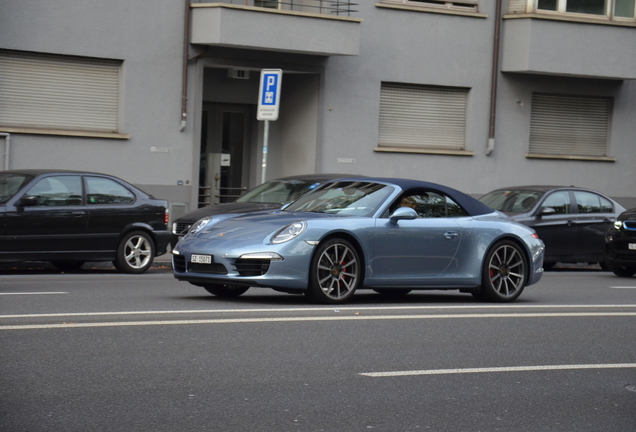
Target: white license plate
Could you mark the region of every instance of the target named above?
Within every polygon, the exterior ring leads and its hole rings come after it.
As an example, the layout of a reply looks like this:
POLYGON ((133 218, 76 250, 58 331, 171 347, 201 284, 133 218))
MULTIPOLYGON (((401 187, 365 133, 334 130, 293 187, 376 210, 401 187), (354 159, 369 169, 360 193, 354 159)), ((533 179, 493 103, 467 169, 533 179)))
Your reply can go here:
POLYGON ((628 249, 632 250, 636 250, 636 243, 629 243, 628 245, 628 249))
POLYGON ((212 262, 212 256, 210 255, 203 255, 193 254, 190 261, 193 263, 207 264, 211 264, 212 262))

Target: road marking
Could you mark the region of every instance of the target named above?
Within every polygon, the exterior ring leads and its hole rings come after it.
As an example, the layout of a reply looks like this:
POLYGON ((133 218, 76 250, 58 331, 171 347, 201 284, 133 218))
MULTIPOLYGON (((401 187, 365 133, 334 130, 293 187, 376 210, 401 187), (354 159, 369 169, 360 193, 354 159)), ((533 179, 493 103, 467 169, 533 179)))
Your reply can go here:
POLYGON ((0 293, 0 295, 51 295, 70 294, 67 292, 16 292, 12 293, 11 292, 7 293, 0 293))
POLYGON ((51 317, 114 316, 137 315, 210 314, 243 313, 265 313, 296 312, 329 312, 340 313, 345 312, 411 310, 457 310, 464 309, 468 310, 481 309, 503 309, 507 310, 522 309, 581 309, 636 308, 636 304, 610 304, 606 305, 480 305, 458 306, 403 306, 381 307, 351 307, 327 308, 323 307, 256 309, 227 309, 205 310, 177 310, 100 312, 61 313, 41 314, 0 315, 0 319, 13 318, 42 318, 51 317))
POLYGON ((636 289, 636 286, 612 286, 609 288, 614 289, 636 289))
POLYGON ((167 325, 225 324, 242 323, 269 323, 327 321, 342 321, 395 320, 452 319, 497 318, 532 318, 555 317, 636 317, 636 312, 609 312, 605 313, 599 312, 579 313, 543 313, 475 314, 431 315, 410 315, 368 316, 359 315, 351 316, 346 315, 315 317, 287 317, 265 318, 239 318, 194 320, 144 321, 114 322, 80 323, 41 324, 19 325, 10 325, 0 326, 0 330, 50 329, 59 328, 86 328, 167 325))
POLYGON ((410 371, 377 372, 361 373, 359 375, 370 377, 392 377, 405 376, 428 375, 468 374, 471 373, 488 373, 511 372, 541 371, 554 370, 573 370, 606 369, 636 368, 636 363, 620 363, 618 364, 591 364, 569 365, 522 366, 518 367, 501 367, 479 368, 451 369, 418 370, 410 371))

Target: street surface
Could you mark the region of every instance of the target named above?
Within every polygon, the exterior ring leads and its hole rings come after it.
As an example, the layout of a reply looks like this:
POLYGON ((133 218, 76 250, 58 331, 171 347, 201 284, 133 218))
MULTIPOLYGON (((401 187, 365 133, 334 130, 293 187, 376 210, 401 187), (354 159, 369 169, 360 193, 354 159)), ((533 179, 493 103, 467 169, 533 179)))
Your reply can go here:
POLYGON ((623 279, 602 271, 566 271, 546 273, 541 283, 526 289, 517 302, 508 305, 484 304, 456 291, 418 291, 399 299, 387 299, 373 292, 360 291, 348 305, 332 307, 307 303, 304 297, 255 288, 237 299, 225 300, 207 294, 203 289, 175 280, 168 269, 155 268, 143 275, 123 275, 108 269, 85 270, 75 274, 61 274, 49 271, 0 272, 0 431, 118 431, 188 432, 193 431, 335 431, 591 431, 636 432, 636 278, 623 279))

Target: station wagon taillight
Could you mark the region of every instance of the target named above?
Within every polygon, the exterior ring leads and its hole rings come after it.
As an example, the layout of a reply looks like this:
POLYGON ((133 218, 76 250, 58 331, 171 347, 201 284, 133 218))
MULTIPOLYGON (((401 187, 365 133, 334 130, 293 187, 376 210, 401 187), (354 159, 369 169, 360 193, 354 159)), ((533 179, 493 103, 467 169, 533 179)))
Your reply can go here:
POLYGON ((164 218, 164 222, 166 225, 167 226, 169 222, 169 209, 167 208, 165 209, 164 218))

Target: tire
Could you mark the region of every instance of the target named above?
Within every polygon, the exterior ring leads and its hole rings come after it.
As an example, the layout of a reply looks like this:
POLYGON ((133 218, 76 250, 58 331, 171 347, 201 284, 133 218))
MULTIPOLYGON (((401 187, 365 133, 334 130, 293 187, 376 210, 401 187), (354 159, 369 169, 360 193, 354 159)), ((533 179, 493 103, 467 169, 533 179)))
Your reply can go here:
POLYGON ((155 248, 154 243, 149 235, 143 231, 131 231, 122 238, 117 249, 115 261, 113 263, 117 270, 123 273, 136 274, 140 274, 146 272, 152 264, 155 254, 155 248))
POLYGON ((497 302, 511 302, 518 298, 526 285, 528 269, 527 261, 523 252, 520 246, 513 242, 508 240, 504 240, 495 244, 489 251, 486 256, 482 272, 482 286, 481 290, 475 297, 482 300, 497 302))
POLYGON ((362 279, 362 265, 358 253, 351 243, 341 238, 333 238, 319 245, 312 258, 310 270, 308 288, 305 294, 312 300, 319 303, 330 304, 344 303, 351 298, 356 290, 360 286, 362 279))
POLYGON ((386 297, 401 297, 406 295, 412 291, 411 289, 374 289, 372 290, 379 294, 386 297))
POLYGON ((625 267, 610 267, 610 269, 616 276, 623 277, 630 277, 634 276, 635 273, 636 275, 636 266, 629 266, 625 267))
POLYGON ((62 272, 71 272, 79 270, 86 261, 68 260, 55 260, 50 263, 62 272))
POLYGON ((208 284, 204 285, 200 285, 209 293, 219 297, 223 297, 228 298, 237 297, 245 293, 249 288, 244 286, 235 285, 213 284, 208 284))

